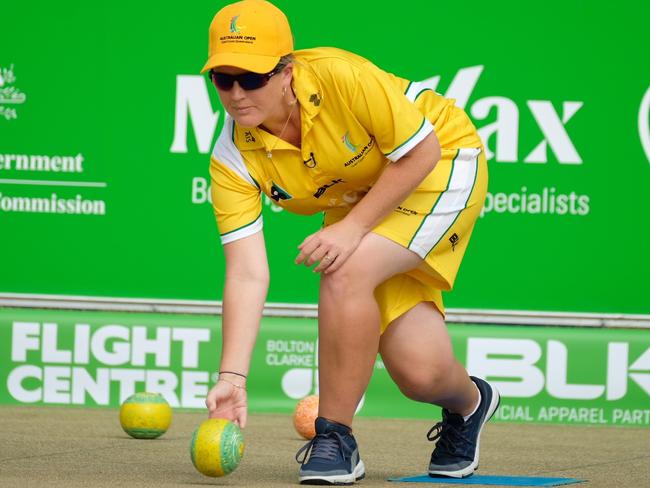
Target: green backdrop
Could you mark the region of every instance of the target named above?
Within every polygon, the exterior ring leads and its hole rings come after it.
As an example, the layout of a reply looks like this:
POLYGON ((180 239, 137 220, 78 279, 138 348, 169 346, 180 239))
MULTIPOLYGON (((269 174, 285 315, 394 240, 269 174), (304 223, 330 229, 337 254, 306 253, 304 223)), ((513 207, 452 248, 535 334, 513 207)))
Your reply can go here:
MULTIPOLYGON (((490 152, 490 196, 448 306, 469 308, 637 313, 650 313, 647 287, 649 236, 647 196, 650 182, 649 77, 647 30, 648 2, 630 1, 614 7, 576 0, 537 3, 412 1, 387 4, 365 1, 290 2, 278 1, 293 25, 297 48, 331 45, 355 51, 387 70, 416 81, 439 76, 438 90, 460 100, 483 135, 490 152)), ((224 118, 215 94, 198 74, 206 56, 208 24, 222 2, 161 3, 117 1, 97 4, 72 0, 65 2, 11 2, 3 7, 3 34, 0 46, 0 292, 212 300, 222 298, 223 259, 210 206, 201 190, 207 174, 209 152, 224 118), (38 169, 39 157, 48 156, 51 170, 38 169)), ((295 286, 271 286, 270 302, 316 302, 317 277, 292 263, 298 242, 320 226, 320 217, 293 217, 266 204, 264 216, 273 277, 295 286)))

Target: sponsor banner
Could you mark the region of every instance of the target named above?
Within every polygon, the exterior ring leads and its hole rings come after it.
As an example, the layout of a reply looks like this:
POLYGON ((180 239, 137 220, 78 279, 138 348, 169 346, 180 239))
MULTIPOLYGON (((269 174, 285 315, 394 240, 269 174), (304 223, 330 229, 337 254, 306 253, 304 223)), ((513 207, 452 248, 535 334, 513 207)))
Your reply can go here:
MULTIPOLYGON (((385 69, 456 100, 468 112, 485 143, 490 173, 489 193, 453 294, 446 298, 447 306, 456 308, 650 314, 644 277, 650 272, 647 188, 650 184, 650 64, 646 62, 649 2, 634 2, 607 9, 596 2, 548 0, 541 12, 536 3, 467 1, 445 3, 417 0, 376 7, 376 2, 337 0, 310 2, 276 0, 292 24, 297 49, 328 45, 356 52, 385 69)), ((222 299, 224 263, 209 198, 209 157, 226 115, 213 86, 199 72, 206 59, 209 23, 222 2, 198 0, 186 5, 169 3, 158 5, 121 0, 105 4, 70 0, 64 3, 5 2, 0 58, 0 234, 4 239, 0 292, 111 297, 207 300, 222 299)), ((293 264, 298 243, 321 226, 322 216, 303 217, 287 214, 264 197, 263 216, 272 275, 284 286, 271 286, 269 301, 277 303, 316 303, 318 276, 293 264)), ((355 154, 341 165, 355 165, 370 145, 341 136, 355 154)), ((312 154, 303 164, 311 168, 328 155, 312 154)), ((242 36, 254 35, 242 21, 242 36)))
MULTIPOLYGON (((220 344, 220 316, 199 316, 0 309, 0 404, 70 405, 114 407, 135 391, 161 392, 174 408, 200 409, 217 370, 220 344)), ((650 336, 643 330, 627 330, 468 325, 453 325, 449 326, 455 352, 471 373, 491 380, 503 394, 503 402, 495 418, 507 422, 650 426, 650 336)), ((318 392, 317 321, 308 319, 265 318, 254 352, 248 384, 251 412, 291 412, 299 398, 318 392)), ((379 356, 372 379, 357 414, 376 417, 439 418, 439 408, 405 399, 392 382, 379 356)))

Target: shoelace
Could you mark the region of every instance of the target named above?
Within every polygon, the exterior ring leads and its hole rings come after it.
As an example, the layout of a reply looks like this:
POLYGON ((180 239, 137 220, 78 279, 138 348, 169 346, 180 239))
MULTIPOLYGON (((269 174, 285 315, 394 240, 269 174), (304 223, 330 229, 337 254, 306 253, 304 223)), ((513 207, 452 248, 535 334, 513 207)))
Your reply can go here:
POLYGON ((307 457, 311 451, 310 461, 313 458, 321 458, 330 461, 336 461, 338 453, 344 458, 352 453, 352 450, 348 447, 343 438, 338 432, 330 432, 326 434, 318 434, 297 452, 295 458, 298 463, 305 464, 307 457), (304 453, 301 460, 299 456, 304 453))
POLYGON ((466 454, 461 451, 457 450, 457 446, 467 444, 471 442, 463 432, 462 426, 457 426, 449 422, 443 414, 443 420, 432 427, 427 434, 427 439, 432 442, 438 440, 434 452, 441 449, 443 453, 448 453, 453 456, 466 454))

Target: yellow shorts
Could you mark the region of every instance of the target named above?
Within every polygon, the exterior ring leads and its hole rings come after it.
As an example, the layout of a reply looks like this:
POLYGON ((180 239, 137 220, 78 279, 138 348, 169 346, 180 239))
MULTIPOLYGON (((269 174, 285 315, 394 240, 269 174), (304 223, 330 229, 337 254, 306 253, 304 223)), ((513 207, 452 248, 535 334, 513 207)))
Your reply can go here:
MULTIPOLYGON (((381 327, 382 333, 391 322, 422 301, 432 301, 444 315, 444 307, 441 292, 452 288, 476 221, 483 205, 487 190, 487 162, 482 148, 464 148, 451 150, 443 149, 441 159, 434 169, 414 192, 372 231, 416 252, 424 260, 417 269, 393 277, 382 284, 374 292, 379 304, 382 321, 381 327)), ((328 211, 324 222, 328 225, 344 217, 328 211)))

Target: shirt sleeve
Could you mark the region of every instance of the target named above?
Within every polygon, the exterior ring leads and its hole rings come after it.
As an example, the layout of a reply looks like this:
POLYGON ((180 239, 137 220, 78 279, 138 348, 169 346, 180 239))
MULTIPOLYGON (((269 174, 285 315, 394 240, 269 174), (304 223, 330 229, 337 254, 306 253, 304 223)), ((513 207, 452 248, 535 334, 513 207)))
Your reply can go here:
POLYGON ((374 136, 379 148, 389 160, 396 161, 407 153, 433 131, 433 126, 401 90, 398 84, 393 80, 389 74, 381 70, 370 62, 366 62, 359 68, 355 93, 352 99, 352 111, 368 132, 374 136))
POLYGON ((227 122, 215 146, 211 159, 210 167, 212 203, 222 243, 226 244, 259 232, 263 226, 261 192, 257 184, 247 171, 246 166, 240 153, 232 141, 231 135, 227 122))

